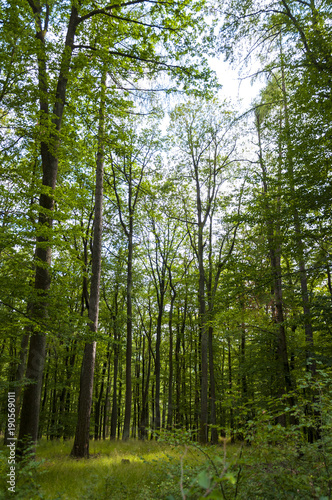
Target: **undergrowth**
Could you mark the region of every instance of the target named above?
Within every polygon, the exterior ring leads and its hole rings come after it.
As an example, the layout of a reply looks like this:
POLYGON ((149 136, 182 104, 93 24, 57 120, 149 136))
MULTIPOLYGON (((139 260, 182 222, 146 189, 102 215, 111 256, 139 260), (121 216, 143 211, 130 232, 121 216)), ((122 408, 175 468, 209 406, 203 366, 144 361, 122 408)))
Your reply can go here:
MULTIPOLYGON (((185 432, 179 440, 166 436, 160 437, 160 442, 150 441, 141 442, 130 440, 126 442, 119 441, 91 442, 91 459, 78 460, 69 457, 72 442, 49 442, 42 440, 37 449, 37 461, 21 464, 17 476, 17 486, 15 496, 6 491, 4 480, 7 463, 6 451, 2 448, 0 456, 2 498, 16 498, 30 500, 40 499, 49 500, 68 499, 103 500, 109 499, 126 500, 192 500, 207 499, 241 500, 272 499, 324 500, 331 499, 330 444, 328 439, 312 444, 302 444, 300 449, 293 440, 279 444, 256 440, 252 445, 242 443, 232 444, 225 440, 221 445, 203 447, 192 442, 185 432)), ((278 433, 283 432, 277 427, 278 433)))
POLYGON ((158 433, 158 441, 91 441, 90 446, 91 459, 70 459, 71 441, 42 441, 38 444, 36 461, 26 460, 16 466, 16 493, 9 492, 6 482, 8 471, 8 449, 3 446, 0 450, 0 473, 1 499, 15 498, 25 500, 79 500, 199 500, 203 499, 242 500, 332 500, 332 392, 330 386, 331 378, 322 372, 322 377, 313 383, 306 375, 301 387, 311 398, 300 400, 290 408, 284 405, 278 412, 271 409, 275 402, 267 402, 266 409, 256 410, 255 417, 242 419, 244 423, 239 433, 244 441, 232 444, 226 438, 217 446, 202 446, 193 442, 191 432, 184 430, 158 433), (314 431, 319 438, 314 443, 308 443, 308 431, 314 431), (281 416, 287 417, 288 423, 286 427, 276 423, 281 416))

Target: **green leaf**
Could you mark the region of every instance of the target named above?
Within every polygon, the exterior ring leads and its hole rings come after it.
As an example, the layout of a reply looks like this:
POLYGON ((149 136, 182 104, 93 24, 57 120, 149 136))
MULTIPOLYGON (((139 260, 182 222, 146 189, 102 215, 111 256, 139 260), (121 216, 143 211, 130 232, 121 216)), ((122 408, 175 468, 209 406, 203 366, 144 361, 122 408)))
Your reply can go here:
POLYGON ((205 489, 208 489, 210 485, 210 478, 206 471, 202 471, 197 477, 197 482, 199 485, 200 486, 205 489))

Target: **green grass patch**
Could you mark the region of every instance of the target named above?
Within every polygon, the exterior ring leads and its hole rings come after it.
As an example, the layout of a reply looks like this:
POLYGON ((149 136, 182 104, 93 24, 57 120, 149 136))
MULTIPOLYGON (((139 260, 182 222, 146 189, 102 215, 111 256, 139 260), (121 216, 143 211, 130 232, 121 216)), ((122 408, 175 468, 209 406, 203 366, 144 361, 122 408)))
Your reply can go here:
POLYGON ((69 457, 73 442, 51 441, 41 440, 37 448, 37 461, 18 466, 16 495, 7 493, 5 482, 8 452, 3 446, 0 450, 1 486, 2 494, 1 498, 57 500, 104 500, 108 499, 125 500, 198 500, 204 498, 230 500, 310 499, 325 500, 331 497, 332 486, 329 443, 305 445, 300 451, 296 443, 273 444, 264 442, 255 443, 251 446, 226 442, 218 446, 198 446, 190 442, 177 445, 164 441, 90 441, 90 459, 76 459, 69 457))
POLYGON ((41 489, 47 498, 80 499, 102 499, 107 498, 128 499, 159 499, 164 497, 160 488, 169 489, 169 494, 176 493, 177 483, 169 480, 164 468, 168 469, 172 461, 179 463, 181 453, 180 449, 151 441, 145 442, 131 440, 126 442, 118 441, 112 441, 90 442, 90 460, 75 459, 68 457, 73 443, 41 443, 37 451, 37 457, 46 459, 44 467, 46 471, 40 478, 41 489))

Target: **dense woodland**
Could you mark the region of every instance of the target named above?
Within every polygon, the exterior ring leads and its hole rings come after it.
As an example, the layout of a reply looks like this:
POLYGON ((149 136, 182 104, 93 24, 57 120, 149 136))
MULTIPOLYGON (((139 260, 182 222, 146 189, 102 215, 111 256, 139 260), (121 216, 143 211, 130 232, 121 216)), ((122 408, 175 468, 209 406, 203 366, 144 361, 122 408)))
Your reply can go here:
POLYGON ((6 440, 8 391, 15 391, 18 453, 41 436, 54 440, 74 438, 72 456, 89 457, 89 439, 155 439, 162 430, 187 429, 194 441, 216 443, 225 435, 236 441, 248 438, 254 420, 268 411, 272 426, 300 428, 307 442, 319 440, 326 424, 327 392, 332 362, 331 193, 332 171, 332 5, 326 0, 207 1, 203 0, 106 2, 21 0, 0 2, 0 140, 0 308, 1 430, 6 440), (249 108, 228 101, 208 64, 209 57, 227 58, 241 73, 259 81, 262 88, 249 108))

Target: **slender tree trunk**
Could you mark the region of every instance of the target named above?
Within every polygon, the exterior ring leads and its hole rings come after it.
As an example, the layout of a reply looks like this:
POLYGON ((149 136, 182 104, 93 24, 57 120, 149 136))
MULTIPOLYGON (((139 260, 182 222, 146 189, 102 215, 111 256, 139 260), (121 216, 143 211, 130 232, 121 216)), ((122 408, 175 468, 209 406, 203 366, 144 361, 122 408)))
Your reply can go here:
POLYGON ((327 280, 329 292, 331 297, 330 297, 332 301, 332 285, 331 274, 329 262, 327 260, 326 266, 327 276, 327 280))
POLYGON ((110 401, 110 395, 111 381, 110 376, 111 372, 110 367, 111 356, 110 347, 108 344, 107 359, 107 382, 105 400, 103 412, 103 419, 102 436, 104 441, 107 438, 109 429, 109 423, 110 401))
MULTIPOLYGON (((92 268, 89 308, 89 312, 88 316, 89 320, 88 326, 92 334, 97 332, 98 326, 101 265, 102 231, 103 199, 104 152, 105 114, 106 72, 104 69, 101 81, 101 95, 99 115, 98 144, 96 167, 95 210, 93 239, 92 268)), ((71 455, 76 457, 89 458, 89 452, 90 418, 91 413, 96 345, 96 341, 92 341, 85 344, 84 354, 81 371, 79 400, 78 411, 78 418, 74 444, 71 455)))
MULTIPOLYGON (((132 274, 133 252, 133 222, 132 215, 130 212, 129 224, 128 245, 127 283, 127 329, 126 352, 126 381, 125 404, 125 411, 123 432, 122 439, 127 440, 130 434, 131 408, 132 400, 132 380, 131 376, 132 362, 132 274)), ((131 185, 129 191, 129 203, 130 211, 131 213, 131 185)))
MULTIPOLYGON (((66 440, 72 436, 73 432, 69 423, 71 405, 70 400, 71 402, 71 395, 69 390, 67 390, 65 399, 64 414, 65 412, 64 418, 63 435, 63 439, 66 440)), ((66 375, 67 385, 68 387, 72 376, 75 364, 76 356, 76 352, 77 340, 75 339, 72 345, 71 352, 69 358, 69 363, 67 366, 67 371, 66 375)))
POLYGON ((114 330, 114 354, 113 377, 113 388, 112 403, 111 422, 110 439, 116 439, 117 420, 118 416, 117 397, 117 380, 118 376, 119 354, 119 350, 117 330, 115 322, 116 320, 115 318, 114 325, 115 325, 114 330))
MULTIPOLYGON (((222 359, 221 364, 221 394, 225 394, 225 356, 225 344, 223 343, 222 359)), ((221 434, 222 437, 226 437, 226 424, 225 426, 226 420, 225 408, 222 406, 220 408, 220 426, 222 427, 221 434)))
POLYGON ((169 315, 169 357, 168 355, 169 363, 168 388, 168 401, 167 424, 167 429, 171 429, 173 420, 173 318, 174 304, 176 297, 176 291, 172 282, 171 275, 171 271, 169 268, 169 279, 171 291, 171 301, 169 315))
MULTIPOLYGON (((140 439, 145 439, 147 436, 147 432, 146 428, 148 424, 149 405, 148 400, 149 388, 151 369, 152 348, 151 343, 152 317, 150 316, 149 332, 148 341, 149 342, 148 349, 148 363, 146 376, 145 377, 144 358, 144 354, 142 362, 143 363, 142 384, 142 407, 140 419, 140 439)), ((145 351, 145 337, 143 337, 143 354, 145 351)))
MULTIPOLYGON (((49 387, 48 382, 49 384, 50 364, 50 360, 49 355, 48 357, 46 352, 46 365, 45 372, 44 372, 42 384, 43 388, 43 397, 41 403, 40 420, 40 424, 38 430, 38 438, 39 440, 42 436, 43 432, 43 425, 45 425, 45 417, 48 397, 49 395, 49 387)), ((50 425, 48 425, 47 430, 49 426, 50 425)))
POLYGON ((213 347, 213 328, 210 324, 208 332, 209 332, 209 364, 210 386, 210 421, 212 426, 211 431, 211 444, 218 444, 218 431, 216 427, 216 398, 215 377, 214 370, 213 347))
MULTIPOLYGON (((232 399, 233 393, 233 389, 232 368, 231 347, 231 341, 229 336, 227 340, 228 342, 228 380, 229 394, 232 399)), ((234 442, 234 419, 232 402, 231 401, 230 412, 230 426, 231 438, 231 442, 234 442)))
POLYGON ((58 374, 57 359, 57 355, 55 358, 55 365, 53 373, 54 388, 52 392, 52 395, 51 418, 49 419, 51 423, 50 436, 50 440, 56 439, 57 435, 57 389, 56 391, 58 374))
MULTIPOLYGON (((151 418, 152 426, 155 426, 155 385, 153 381, 152 385, 151 394, 151 418)), ((151 435, 151 439, 153 439, 153 435, 151 435)))
POLYGON ((104 389, 104 380, 106 372, 107 366, 107 361, 105 361, 103 365, 102 373, 101 377, 101 381, 98 398, 95 405, 95 426, 94 439, 98 441, 101 437, 101 418, 102 414, 101 410, 102 406, 102 401, 104 389))
POLYGON ((208 357, 208 333, 206 329, 205 320, 206 311, 205 306, 205 275, 203 257, 203 227, 201 221, 201 216, 199 212, 198 233, 198 247, 199 281, 199 311, 201 339, 201 401, 200 424, 200 443, 207 443, 208 437, 208 357))
MULTIPOLYGON (((247 400, 248 392, 248 388, 246 372, 245 368, 246 356, 246 330, 244 321, 242 321, 241 328, 241 352, 240 356, 241 362, 241 371, 242 373, 241 382, 243 398, 246 403, 247 400)), ((242 304, 242 311, 244 307, 244 304, 242 304)))
MULTIPOLYGON (((195 405, 194 418, 195 426, 198 430, 199 428, 199 421, 200 413, 199 409, 200 405, 200 351, 199 346, 197 341, 195 344, 195 394, 194 399, 195 405)), ((198 431, 196 435, 195 433, 196 440, 199 440, 199 436, 198 431)))
POLYGON ((141 393, 142 397, 141 400, 141 410, 139 414, 138 433, 139 440, 140 439, 144 439, 144 417, 145 401, 144 397, 145 387, 145 362, 146 364, 145 357, 145 335, 143 335, 142 348, 142 383, 141 388, 142 386, 141 393))
POLYGON ((176 376, 175 374, 176 390, 176 424, 181 424, 182 416, 180 399, 181 397, 181 377, 180 354, 180 340, 181 342, 180 333, 180 326, 178 323, 177 331, 175 349, 175 368, 176 376))
MULTIPOLYGON (((265 209, 267 216, 267 237, 270 256, 270 263, 273 280, 273 287, 275 311, 275 320, 278 327, 278 337, 277 350, 278 364, 281 363, 282 377, 278 377, 278 395, 281 396, 284 392, 284 388, 288 392, 292 392, 292 385, 289 366, 287 348, 287 343, 284 318, 283 296, 282 289, 281 250, 280 235, 280 225, 278 217, 274 217, 268 200, 268 183, 267 174, 263 157, 261 143, 261 126, 259 113, 257 110, 256 117, 256 126, 258 135, 259 151, 259 162, 262 170, 263 184, 263 189, 265 197, 265 209)), ((277 211, 280 212, 280 193, 278 193, 277 202, 277 211)), ((280 160, 279 163, 278 174, 280 186, 281 179, 280 160)), ((284 418, 281 419, 284 426, 286 422, 284 418)), ((293 404, 292 396, 289 403, 293 404)), ((279 151, 279 159, 281 156, 281 151, 279 151)))
POLYGON ((156 338, 155 365, 156 384, 155 397, 155 429, 159 431, 161 423, 160 414, 160 380, 161 364, 160 357, 161 335, 162 321, 164 306, 165 286, 164 269, 162 269, 162 278, 160 282, 159 298, 158 305, 158 310, 156 338))
POLYGON ((122 414, 121 410, 122 406, 122 363, 120 363, 119 366, 119 387, 118 394, 117 407, 118 411, 117 418, 117 431, 118 437, 119 439, 121 434, 122 418, 122 414))
MULTIPOLYGON (((316 365, 312 318, 308 288, 307 272, 305 262, 305 251, 302 236, 302 231, 298 209, 296 204, 296 193, 294 177, 294 165, 293 154, 290 140, 291 136, 291 129, 290 125, 288 103, 284 70, 284 65, 282 49, 282 45, 280 43, 281 55, 281 63, 282 91, 285 123, 285 132, 287 151, 287 167, 290 180, 290 188, 292 199, 292 208, 295 233, 296 251, 298 263, 300 279, 302 304, 304 316, 305 342, 306 348, 306 369, 314 377, 316 374, 316 365)), ((318 397, 314 390, 310 396, 311 402, 306 413, 313 416, 315 423, 314 425, 309 425, 307 429, 308 441, 312 443, 314 440, 319 438, 321 433, 321 418, 320 411, 316 409, 318 405, 318 397)))
MULTIPOLYGON (((301 287, 302 304, 304 316, 305 339, 306 345, 306 356, 307 370, 311 372, 313 376, 316 372, 316 363, 314 357, 314 347, 313 330, 307 280, 307 274, 304 256, 304 246, 302 238, 302 233, 299 215, 297 207, 293 202, 293 216, 295 232, 296 246, 297 255, 301 287)), ((296 195, 294 181, 294 173, 293 156, 290 141, 290 129, 289 114, 286 87, 284 71, 283 56, 281 52, 282 64, 281 63, 282 76, 282 89, 285 124, 285 131, 287 151, 287 166, 290 179, 290 186, 292 199, 296 200, 296 195)))

